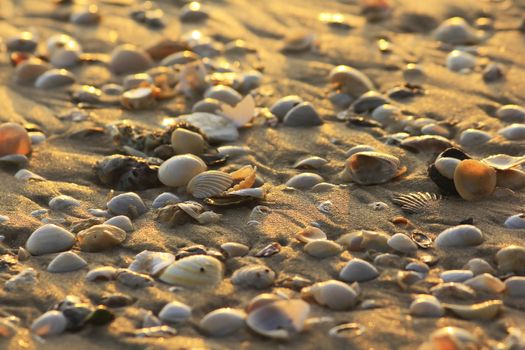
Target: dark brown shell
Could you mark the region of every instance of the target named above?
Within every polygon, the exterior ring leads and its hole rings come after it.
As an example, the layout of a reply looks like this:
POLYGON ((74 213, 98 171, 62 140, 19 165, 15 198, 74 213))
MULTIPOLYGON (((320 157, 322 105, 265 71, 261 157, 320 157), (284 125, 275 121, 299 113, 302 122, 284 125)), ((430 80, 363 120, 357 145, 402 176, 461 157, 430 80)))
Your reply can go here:
POLYGON ((96 175, 103 184, 111 186, 120 191, 140 190, 158 187, 162 185, 159 180, 157 174, 161 161, 160 159, 152 158, 145 159, 131 156, 120 155, 116 154, 104 158, 97 162, 94 167, 96 175))

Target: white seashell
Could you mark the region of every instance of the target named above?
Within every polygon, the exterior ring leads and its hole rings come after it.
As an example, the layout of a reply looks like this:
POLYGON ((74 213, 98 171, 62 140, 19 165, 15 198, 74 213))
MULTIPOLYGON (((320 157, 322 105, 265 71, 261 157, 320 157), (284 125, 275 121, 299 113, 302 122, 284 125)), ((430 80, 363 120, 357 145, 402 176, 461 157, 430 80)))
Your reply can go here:
POLYGON ((438 318, 444 315, 445 311, 438 299, 431 295, 420 295, 412 302, 409 308, 411 316, 424 317, 434 317, 438 318))
POLYGON ((131 110, 144 109, 152 107, 156 103, 155 94, 155 90, 150 86, 145 87, 140 87, 126 91, 122 94, 120 100, 122 105, 126 108, 131 110))
POLYGON ((492 274, 496 271, 491 267, 489 263, 482 259, 478 258, 474 258, 470 260, 469 260, 465 266, 464 265, 464 269, 468 269, 472 271, 474 275, 480 275, 478 274, 488 273, 492 274))
POLYGON ((152 60, 148 54, 143 50, 129 44, 125 44, 116 47, 112 52, 109 67, 112 72, 116 74, 128 74, 145 71, 153 64, 152 60))
POLYGON ((384 153, 378 152, 366 151, 356 153, 348 158, 345 163, 345 168, 353 182, 363 185, 372 185, 385 183, 405 172, 406 168, 400 166, 400 161, 397 157, 384 153))
POLYGON ((440 349, 440 344, 451 344, 453 350, 466 349, 480 349, 479 338, 468 331, 464 329, 458 327, 454 327, 448 326, 449 327, 444 327, 437 330, 432 333, 431 338, 432 345, 431 349, 442 350, 447 349, 440 349))
POLYGON ((14 76, 14 81, 18 84, 28 84, 32 83, 41 75, 48 70, 51 69, 51 65, 37 58, 30 58, 18 64, 15 69, 13 76, 14 76))
POLYGON ((229 142, 236 141, 239 137, 239 133, 236 126, 228 119, 222 116, 203 112, 198 112, 178 117, 177 120, 181 121, 185 121, 199 128, 208 138, 212 142, 229 142))
POLYGON ((80 48, 79 43, 75 39, 68 35, 64 34, 57 34, 52 36, 46 41, 47 51, 51 55, 55 52, 64 48, 68 48, 72 49, 76 48, 80 48))
POLYGON ((159 319, 165 322, 171 322, 175 323, 182 322, 186 321, 191 315, 192 310, 189 306, 181 302, 177 301, 172 301, 164 306, 161 310, 158 315, 159 319))
POLYGON ((348 233, 340 237, 337 241, 339 243, 351 251, 360 251, 373 249, 374 250, 382 252, 385 252, 389 250, 388 242, 389 236, 382 232, 378 232, 365 230, 361 230, 348 233))
POLYGON ((376 91, 370 91, 365 93, 355 100, 349 109, 355 113, 369 113, 378 107, 384 104, 388 104, 390 102, 387 97, 376 91))
POLYGON ((402 73, 405 81, 408 85, 413 86, 419 86, 423 85, 427 78, 427 76, 424 71, 422 67, 416 64, 412 63, 408 63, 402 73))
POLYGON ((374 86, 371 80, 364 74, 360 71, 350 66, 340 65, 332 69, 329 74, 329 82, 336 86, 340 88, 343 92, 348 94, 353 97, 356 98, 369 91, 374 90, 374 86))
POLYGON ((234 191, 228 191, 228 194, 231 195, 246 197, 250 197, 257 198, 261 199, 265 197, 266 193, 266 192, 262 187, 259 187, 255 188, 247 188, 234 191))
POLYGON ((333 310, 347 310, 352 308, 357 304, 360 291, 359 285, 355 283, 350 286, 340 281, 334 280, 330 280, 322 282, 316 283, 311 286, 303 288, 301 291, 301 298, 308 298, 312 297, 316 302, 333 310))
POLYGON ((489 301, 471 305, 442 304, 444 305, 442 306, 451 311, 458 316, 465 319, 472 320, 489 320, 494 318, 498 314, 502 307, 503 303, 501 300, 491 300, 489 301))
POLYGON ((430 123, 421 127, 421 133, 425 135, 436 135, 448 138, 450 135, 450 131, 445 127, 435 123, 430 123))
POLYGON ((67 230, 53 224, 47 224, 40 227, 31 234, 26 243, 26 249, 33 255, 41 255, 69 250, 73 245, 75 241, 75 236, 67 230))
POLYGON ((298 232, 295 236, 296 239, 303 243, 307 243, 312 242, 318 240, 326 240, 327 236, 325 232, 318 228, 313 226, 309 226, 304 229, 298 232))
POLYGON ((516 123, 501 129, 498 133, 500 134, 508 140, 515 141, 525 140, 525 124, 516 124, 516 123))
MULTIPOLYGON (((32 146, 41 144, 45 142, 47 138, 45 134, 41 132, 30 132, 28 133, 31 139, 31 144, 34 145, 32 146)), ((22 156, 24 155, 20 155, 18 156, 22 156)))
POLYGON ((207 89, 203 96, 206 98, 211 98, 233 106, 239 104, 243 98, 240 94, 229 86, 220 85, 216 85, 207 89))
POLYGON ((296 127, 300 127, 317 126, 322 124, 323 122, 317 111, 315 109, 309 102, 302 102, 291 109, 287 112, 283 120, 283 124, 286 126, 296 127))
POLYGON ((35 82, 35 87, 42 89, 50 89, 72 84, 76 81, 74 75, 70 72, 64 69, 52 69, 48 70, 38 77, 35 82))
POLYGON ((525 274, 525 248, 516 245, 512 245, 501 249, 496 253, 496 261, 498 265, 498 270, 505 273, 513 272, 519 274, 525 274))
POLYGON ((123 215, 119 215, 111 218, 104 222, 102 223, 105 225, 111 225, 119 228, 127 232, 131 232, 134 230, 133 225, 131 221, 127 216, 123 215))
POLYGON ((164 252, 154 252, 145 250, 140 253, 136 255, 134 261, 129 265, 129 269, 133 271, 146 274, 155 276, 165 268, 170 265, 175 261, 175 257, 173 254, 164 252))
POLYGON ((255 109, 256 105, 252 95, 248 94, 239 102, 233 107, 226 105, 222 105, 220 114, 230 120, 238 127, 242 127, 249 123, 253 118, 255 114, 255 109))
POLYGON ((172 193, 168 192, 164 192, 156 197, 153 202, 152 204, 152 208, 155 209, 159 209, 168 205, 172 204, 176 204, 181 202, 180 198, 178 197, 172 193))
POLYGON ((53 310, 45 313, 33 321, 31 325, 31 332, 37 335, 42 337, 49 336, 58 335, 64 332, 66 328, 67 324, 67 320, 63 313, 59 311, 53 310))
POLYGON ((372 152, 376 151, 376 148, 368 145, 358 145, 354 146, 344 153, 346 157, 350 157, 353 155, 357 153, 364 152, 372 152))
POLYGON ((293 166, 294 168, 313 169, 318 169, 328 163, 329 162, 325 159, 320 157, 314 156, 313 156, 297 161, 293 166))
POLYGON ((417 261, 416 262, 412 262, 408 263, 405 267, 406 270, 411 271, 420 272, 418 273, 426 274, 428 273, 430 269, 428 265, 426 263, 417 261))
POLYGON ((234 272, 231 278, 232 283, 236 285, 254 288, 257 289, 263 289, 268 287, 272 285, 275 279, 276 275, 271 269, 264 265, 248 265, 239 269, 234 272))
POLYGON ((249 247, 243 244, 235 242, 228 242, 221 245, 221 249, 224 250, 229 258, 243 256, 247 254, 249 250, 249 247))
POLYGON ((222 108, 222 104, 220 101, 213 99, 209 98, 205 98, 205 99, 199 101, 193 105, 192 110, 193 113, 198 112, 202 112, 214 114, 220 112, 222 108))
POLYGON ((416 252, 418 248, 416 244, 406 235, 401 233, 397 233, 390 238, 387 243, 391 248, 399 252, 407 254, 411 254, 416 252))
POLYGON ((311 189, 312 192, 316 192, 320 193, 321 192, 326 192, 334 189, 338 186, 337 185, 330 183, 325 182, 321 182, 313 186, 311 189))
POLYGON ((303 102, 304 102, 302 98, 298 96, 294 95, 290 95, 282 98, 276 101, 270 108, 270 112, 274 115, 281 121, 282 121, 287 113, 294 107, 298 105, 303 102))
POLYGON ((0 215, 0 225, 6 223, 10 221, 8 220, 10 220, 8 216, 2 215, 0 215))
POLYGON ((20 169, 20 170, 16 172, 14 176, 17 180, 24 181, 46 181, 46 179, 41 176, 34 173, 26 169, 20 169))
POLYGON ((66 195, 60 195, 53 198, 49 201, 49 205, 50 209, 59 211, 62 210, 72 207, 80 206, 80 202, 74 198, 66 195))
POLYGON ((459 141, 460 144, 465 147, 473 147, 485 144, 493 137, 487 132, 475 129, 466 129, 460 134, 459 141))
POLYGON ((187 185, 186 190, 194 197, 199 199, 216 196, 221 194, 232 185, 233 179, 230 174, 220 171, 213 170, 209 171, 205 171, 195 176, 191 179, 187 185))
POLYGON ((502 281, 488 273, 483 273, 472 278, 464 282, 464 283, 472 288, 477 291, 496 294, 501 293, 505 290, 505 285, 502 281))
POLYGON ((103 266, 89 271, 86 275, 86 280, 91 282, 105 280, 103 281, 107 281, 115 279, 118 271, 116 268, 109 266, 103 266))
POLYGON ((61 273, 75 271, 83 268, 87 266, 87 262, 82 258, 76 254, 72 252, 63 252, 56 256, 49 264, 46 270, 53 273, 61 273))
POLYGON ((324 239, 325 240, 314 240, 307 243, 304 247, 305 252, 310 255, 317 258, 324 258, 333 256, 339 254, 344 248, 336 242, 324 239))
POLYGON ((470 287, 462 283, 456 282, 450 282, 446 283, 442 283, 435 286, 430 289, 430 292, 435 296, 439 298, 449 298, 471 300, 476 297, 476 292, 470 287))
MULTIPOLYGON (((402 115, 399 107, 389 104, 382 104, 373 110, 371 114, 371 118, 385 124, 394 122, 402 115)), ((375 151, 375 148, 368 146, 372 149, 364 149, 361 151, 375 151)), ((347 156, 351 156, 348 153, 347 156)))
POLYGON ((245 322, 246 314, 243 310, 230 308, 221 308, 213 311, 204 316, 200 322, 199 326, 205 333, 211 336, 224 336, 232 334, 244 326, 245 322))
POLYGON ((475 246, 480 244, 484 241, 482 232, 476 227, 472 225, 459 225, 447 229, 441 232, 438 236, 435 241, 437 247, 441 248, 456 247, 460 247, 475 246))
POLYGON ((116 215, 124 215, 133 218, 138 217, 145 213, 147 209, 144 203, 140 197, 136 193, 128 192, 117 195, 107 202, 107 207, 110 212, 116 215))
POLYGON ((218 154, 222 155, 226 155, 230 157, 237 157, 242 156, 248 154, 253 154, 253 151, 249 148, 245 146, 225 145, 226 146, 221 146, 217 148, 218 154))
POLYGON ((445 157, 441 157, 436 160, 434 164, 436 168, 441 174, 442 175, 452 180, 454 177, 454 173, 456 168, 459 164, 461 160, 455 158, 445 157))
POLYGON ((301 332, 304 328, 304 324, 310 312, 310 306, 305 302, 299 299, 293 299, 289 300, 282 300, 269 303, 257 308, 249 313, 245 323, 254 331, 266 337, 277 339, 288 339, 297 333, 301 332))
POLYGON ((331 201, 327 200, 322 202, 317 205, 317 209, 321 212, 326 214, 330 214, 332 210, 333 206, 333 204, 331 201))
POLYGON ((373 265, 366 261, 358 258, 354 258, 347 263, 339 273, 339 278, 345 281, 350 282, 361 282, 371 280, 376 278, 380 275, 378 271, 373 265))
POLYGON ((173 131, 171 138, 171 144, 176 154, 184 154, 188 153, 192 154, 197 155, 204 153, 207 147, 207 143, 201 134, 194 132, 184 128, 178 128, 173 131))
POLYGON ((434 32, 434 37, 438 40, 451 44, 458 45, 475 44, 479 42, 481 38, 474 28, 471 27, 463 18, 459 17, 453 17, 442 22, 434 32))
POLYGON ((525 214, 516 214, 507 218, 504 223, 505 227, 515 229, 521 229, 525 228, 525 214))
POLYGON ((440 277, 445 283, 450 282, 463 282, 473 277, 473 272, 469 270, 448 270, 441 273, 440 277))
POLYGON ((525 121, 525 108, 522 107, 517 105, 505 105, 501 107, 496 111, 496 116, 500 119, 507 122, 521 122, 525 121))
POLYGON ((33 286, 37 281, 37 272, 32 268, 26 268, 20 272, 16 275, 12 277, 5 282, 4 286, 7 291, 26 290, 29 288, 33 288, 33 286))
POLYGON ((215 258, 205 255, 192 255, 176 261, 170 265, 160 274, 159 279, 164 282, 169 284, 187 287, 200 286, 213 286, 219 284, 223 277, 223 267, 221 262, 215 258))
POLYGON ((475 56, 463 51, 458 50, 454 50, 447 55, 446 64, 447 68, 452 71, 462 73, 466 72, 470 72, 476 65, 476 60, 475 56))
POLYGON ((514 276, 505 280, 506 295, 514 297, 524 297, 525 295, 525 277, 519 276, 514 276))
POLYGON ((507 170, 525 163, 525 156, 516 157, 504 154, 499 154, 497 155, 493 155, 483 159, 481 161, 486 164, 498 170, 507 170))
POLYGON ((286 182, 286 186, 291 187, 298 189, 308 189, 324 181, 320 175, 314 173, 310 173, 306 172, 308 173, 303 173, 296 175, 291 178, 286 182))
POLYGON ((167 186, 176 187, 187 185, 190 180, 207 169, 206 165, 199 157, 189 154, 179 155, 170 158, 161 164, 158 175, 160 181, 167 186))
POLYGON ((262 293, 252 298, 245 309, 248 314, 257 308, 258 308, 267 304, 272 303, 276 301, 289 299, 289 298, 281 294, 277 295, 278 294, 268 293, 262 293))

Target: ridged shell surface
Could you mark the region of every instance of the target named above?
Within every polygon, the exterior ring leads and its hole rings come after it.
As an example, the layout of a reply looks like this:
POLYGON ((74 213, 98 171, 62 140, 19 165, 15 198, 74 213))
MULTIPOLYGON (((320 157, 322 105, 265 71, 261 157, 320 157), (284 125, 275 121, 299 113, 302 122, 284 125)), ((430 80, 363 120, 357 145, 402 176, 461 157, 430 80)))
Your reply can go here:
POLYGON ((206 171, 197 175, 191 179, 187 186, 187 192, 191 194, 196 198, 200 199, 215 196, 220 194, 230 187, 233 182, 232 177, 227 173, 219 171, 212 170, 210 171, 206 171))

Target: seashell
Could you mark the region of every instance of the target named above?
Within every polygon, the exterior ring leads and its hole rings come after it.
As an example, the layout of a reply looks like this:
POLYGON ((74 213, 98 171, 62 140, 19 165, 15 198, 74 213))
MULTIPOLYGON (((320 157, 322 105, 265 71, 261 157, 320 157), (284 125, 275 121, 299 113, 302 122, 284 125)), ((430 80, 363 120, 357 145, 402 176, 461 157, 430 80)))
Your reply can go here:
POLYGON ((275 102, 270 108, 270 112, 277 117, 279 121, 283 121, 284 118, 289 111, 296 106, 304 102, 302 98, 298 96, 293 95, 283 97, 275 102))
POLYGON ((42 89, 50 89, 72 84, 76 81, 74 75, 70 72, 64 69, 52 69, 44 72, 43 74, 39 75, 35 82, 35 87, 42 89))
POLYGON ((175 257, 172 253, 158 252, 154 252, 145 250, 140 253, 136 255, 133 261, 129 266, 129 270, 133 271, 146 274, 155 276, 159 273, 165 268, 170 265, 175 261, 175 257))
POLYGON ((280 252, 281 248, 281 245, 277 242, 273 242, 264 247, 254 254, 254 256, 259 257, 268 257, 276 254, 280 252))
POLYGON ((72 11, 69 19, 71 23, 79 25, 90 25, 95 24, 99 22, 101 17, 98 5, 90 4, 90 5, 77 8, 72 11))
POLYGON ((516 214, 507 218, 504 223, 505 227, 515 229, 521 229, 525 228, 525 214, 516 214))
POLYGON ((403 70, 402 74, 405 81, 408 85, 413 86, 420 86, 424 84, 427 78, 426 74, 422 67, 414 63, 408 63, 403 70))
POLYGON ((307 226, 306 228, 298 232, 295 236, 295 238, 299 241, 303 243, 309 243, 318 240, 326 240, 327 238, 326 234, 320 229, 316 227, 312 226, 307 226))
POLYGON ((233 184, 233 179, 230 175, 224 172, 214 170, 202 172, 193 177, 189 182, 186 188, 187 192, 196 198, 201 198, 199 199, 220 195, 233 184))
POLYGON ((466 129, 460 134, 459 141, 460 144, 465 147, 474 147, 482 145, 488 142, 492 137, 489 133, 480 130, 474 129, 466 129))
POLYGON ((368 91, 357 98, 352 104, 350 108, 356 113, 359 114, 368 113, 372 111, 382 105, 387 104, 390 102, 387 97, 378 92, 374 91, 368 91))
POLYGON ((276 301, 288 299, 280 295, 269 293, 261 293, 263 294, 258 294, 258 295, 251 299, 249 303, 245 309, 247 313, 249 313, 258 308, 265 305, 272 303, 276 301))
POLYGON ((153 62, 147 52, 130 44, 126 44, 115 47, 111 55, 111 60, 109 66, 110 70, 115 74, 128 74, 145 71, 151 66, 153 62))
POLYGON ((425 135, 436 135, 441 136, 447 138, 450 136, 450 131, 445 127, 436 123, 430 123, 420 128, 421 129, 421 133, 425 135))
POLYGON ((401 233, 396 233, 398 234, 394 234, 388 241, 387 244, 393 249, 399 252, 407 254, 412 254, 416 252, 418 248, 416 244, 406 235, 401 233))
POLYGON ((301 102, 290 109, 286 114, 283 119, 283 124, 286 126, 296 127, 300 127, 317 126, 322 124, 323 122, 317 111, 315 109, 309 102, 301 102))
POLYGON ((328 163, 329 162, 325 159, 320 157, 314 156, 313 156, 297 161, 293 166, 294 168, 305 169, 318 169, 328 163))
POLYGON ((74 198, 66 195, 60 195, 55 197, 50 200, 48 206, 49 204, 50 209, 60 211, 72 207, 80 206, 80 202, 74 198))
POLYGON ((143 312, 145 314, 142 323, 142 327, 144 328, 153 327, 157 327, 162 325, 162 321, 157 317, 150 311, 148 310, 143 312))
POLYGON ((520 246, 510 245, 512 246, 505 247, 499 250, 496 255, 496 259, 498 270, 504 273, 508 273, 525 274, 525 248, 520 246))
POLYGON ((124 231, 128 232, 132 232, 134 230, 133 225, 129 217, 122 215, 118 215, 120 216, 115 216, 109 219, 102 224, 107 225, 111 225, 119 228, 124 231))
POLYGON ((479 42, 481 38, 477 31, 467 23, 464 18, 458 17, 453 17, 448 19, 443 22, 435 29, 434 33, 434 37, 438 40, 449 44, 458 45, 462 45, 475 44, 479 42))
POLYGON ((58 68, 71 68, 78 64, 81 60, 82 51, 78 43, 74 42, 73 44, 67 44, 63 47, 55 50, 51 53, 50 58, 50 63, 54 66, 58 68))
POLYGON ((377 149, 373 147, 368 145, 358 145, 354 146, 344 153, 346 157, 350 157, 353 155, 357 153, 364 152, 375 152, 376 150, 377 149))
POLYGON ((375 265, 387 267, 396 267, 401 268, 402 264, 400 260, 398 255, 394 254, 386 253, 380 253, 376 255, 375 256, 373 262, 375 265))
POLYGON ((255 112, 255 102, 252 96, 248 94, 239 102, 233 107, 226 105, 221 106, 220 114, 230 120, 238 127, 244 126, 250 122, 254 116, 255 112))
POLYGON ((306 31, 299 30, 299 31, 292 32, 287 35, 284 40, 284 45, 282 49, 283 52, 287 53, 296 52, 294 53, 312 50, 316 44, 316 39, 314 34, 306 31))
POLYGON ((18 84, 30 84, 34 82, 38 77, 51 68, 49 64, 37 58, 32 57, 26 60, 17 65, 14 72, 14 81, 18 84))
POLYGON ((452 282, 463 282, 473 277, 473 272, 469 270, 448 270, 441 273, 440 277, 445 283, 452 282))
POLYGON ((505 280, 505 283, 506 295, 513 297, 521 297, 525 296, 525 277, 518 276, 514 276, 505 280))
POLYGON ((426 264, 425 263, 416 261, 417 262, 412 262, 408 263, 405 267, 406 270, 411 271, 420 272, 418 273, 427 274, 429 271, 430 267, 426 264))
POLYGON ((171 337, 177 335, 177 330, 171 327, 163 325, 165 326, 157 326, 133 330, 130 334, 131 335, 138 338, 164 338, 171 337))
POLYGON ((5 282, 4 286, 7 291, 26 290, 28 288, 32 288, 35 283, 36 285, 37 279, 37 272, 32 268, 26 268, 20 272, 16 275, 10 278, 5 282))
POLYGON ((24 181, 46 181, 46 179, 41 176, 34 173, 26 169, 22 169, 18 171, 17 171, 14 176, 17 180, 24 181))
POLYGON ((142 288, 152 286, 154 282, 152 278, 145 274, 138 273, 134 271, 127 269, 118 269, 116 276, 116 280, 121 283, 131 288, 142 288))
POLYGON ((259 187, 257 188, 248 188, 232 191, 228 191, 228 195, 231 196, 249 197, 253 198, 262 199, 265 197, 266 192, 263 188, 259 187))
POLYGON ((464 269, 468 269, 472 271, 474 276, 475 275, 479 275, 485 273, 493 274, 495 271, 490 265, 489 263, 482 259, 478 258, 474 258, 470 260, 469 260, 465 266, 464 265, 464 269))
MULTIPOLYGON (((345 93, 333 92, 328 95, 328 98, 333 105, 337 108, 342 110, 346 110, 352 103, 353 102, 353 98, 345 93)), ((346 118, 346 114, 341 114, 345 115, 346 118)))
POLYGON ((325 192, 330 191, 336 188, 337 186, 334 184, 325 182, 321 182, 313 186, 311 190, 313 192, 325 192))
POLYGON ((348 66, 341 65, 332 69, 329 74, 329 80, 331 84, 338 88, 343 92, 355 98, 356 98, 369 91, 374 90, 374 86, 371 80, 364 74, 360 71, 352 67, 348 66))
POLYGON ((160 274, 159 279, 164 282, 172 285, 176 285, 185 287, 204 286, 213 286, 219 284, 223 277, 223 267, 220 261, 210 256, 204 255, 191 255, 176 261, 170 265, 160 274))
POLYGON ((153 79, 150 74, 146 73, 139 73, 135 74, 131 74, 124 77, 123 84, 123 89, 125 90, 129 90, 138 88, 142 86, 151 84, 153 83, 153 79))
POLYGON ((228 242, 221 245, 221 249, 224 250, 229 258, 245 256, 248 252, 249 251, 249 247, 243 244, 235 242, 228 242))
POLYGON ((0 225, 5 223, 9 222, 10 218, 9 220, 9 217, 4 215, 0 215, 0 225))
POLYGON ((483 80, 488 83, 494 82, 499 80, 503 78, 505 75, 505 68, 502 64, 491 62, 493 63, 490 63, 483 69, 482 74, 483 80))
POLYGON ((136 193, 128 192, 117 195, 107 202, 107 207, 110 212, 116 215, 125 215, 131 218, 139 217, 147 211, 147 209, 144 203, 140 197, 136 193))
POLYGON ((363 185, 372 185, 385 183, 394 178, 401 175, 406 172, 406 167, 400 167, 400 160, 396 157, 385 153, 369 151, 365 152, 359 152, 354 154, 347 159, 345 165, 345 169, 352 180, 357 183, 363 185))
POLYGON ((322 282, 316 283, 311 286, 301 289, 301 297, 304 299, 313 298, 316 302, 333 310, 347 310, 353 308, 357 304, 360 291, 359 285, 356 283, 350 286, 340 281, 334 280, 330 280, 322 282))
POLYGON ((359 282, 368 281, 376 278, 380 275, 378 271, 373 265, 366 261, 358 258, 354 258, 348 262, 339 273, 339 278, 347 282, 359 282))
POLYGON ((470 320, 489 320, 494 318, 498 314, 502 307, 503 303, 501 300, 491 300, 480 303, 471 305, 444 304, 443 305, 444 308, 451 311, 458 316, 465 319, 470 320))
POLYGON ((483 273, 469 279, 464 282, 464 283, 472 288, 477 291, 488 293, 496 294, 501 293, 505 290, 505 285, 502 281, 488 273, 483 273))
POLYGON ((234 272, 231 278, 232 284, 257 289, 263 289, 271 286, 274 282, 276 275, 274 271, 264 265, 248 265, 239 269, 234 272))
POLYGON ((236 91, 228 86, 220 85, 216 85, 207 89, 203 96, 206 98, 211 98, 230 105, 233 106, 237 105, 243 99, 241 95, 236 91))
POLYGON ((520 170, 514 169, 510 169, 506 170, 501 170, 497 171, 497 186, 502 188, 506 188, 514 190, 518 190, 525 187, 525 172, 520 170))
POLYGON ((463 199, 470 200, 468 201, 478 200, 491 194, 494 190, 496 186, 496 171, 491 167, 477 160, 468 159, 466 160, 462 160, 454 172, 454 183, 457 191, 463 199))
POLYGON ((377 211, 384 210, 388 208, 388 205, 386 203, 382 202, 374 202, 367 205, 372 208, 372 209, 377 211))
POLYGON ((361 335, 365 332, 366 328, 360 324, 354 323, 345 323, 333 327, 329 330, 328 334, 333 337, 348 339, 352 339, 361 335))
POLYGON ((287 181, 285 185, 292 188, 301 189, 308 189, 324 181, 320 175, 314 173, 310 173, 302 173, 294 176, 287 181))
POLYGON ((493 155, 483 159, 481 161, 486 164, 498 170, 508 170, 511 168, 513 168, 525 163, 525 156, 516 157, 504 154, 499 154, 497 155, 493 155))
POLYGON ((154 158, 149 158, 145 159, 131 156, 127 156, 115 154, 110 156, 105 157, 97 162, 94 168, 97 176, 102 183, 114 187, 118 190, 138 190, 162 186, 156 173, 162 160, 154 158))
POLYGON ((58 335, 64 332, 67 326, 67 320, 63 313, 59 311, 53 310, 45 313, 33 321, 31 325, 31 332, 37 335, 42 337, 58 335))
POLYGON ((8 123, 10 122, 0 124, 0 156, 13 155, 17 154, 26 155, 31 152, 31 141, 28 133, 21 125, 14 123, 8 123))
POLYGON ((103 294, 101 298, 100 299, 100 304, 101 304, 105 306, 113 308, 118 307, 123 307, 128 306, 132 304, 136 301, 136 298, 134 298, 125 294, 119 293, 114 293, 112 294, 103 294))
POLYGON ((184 154, 188 153, 192 154, 197 155, 204 153, 208 146, 207 143, 201 134, 194 132, 184 128, 178 128, 173 131, 171 138, 171 144, 176 154, 184 154))
POLYGON ((168 192, 164 192, 156 197, 152 203, 152 208, 155 209, 159 209, 166 206, 170 204, 176 204, 181 202, 180 198, 175 195, 172 193, 168 192))
POLYGON ((409 308, 411 316, 424 317, 434 317, 438 318, 444 315, 445 311, 438 299, 433 296, 429 295, 420 295, 412 302, 409 308))
POLYGON ((193 178, 197 175, 207 170, 206 164, 198 157, 190 154, 186 154, 184 155, 177 155, 167 160, 160 166, 158 175, 161 182, 168 186, 174 187, 185 186, 193 178))
POLYGON ((188 3, 180 9, 180 20, 183 22, 194 22, 201 21, 206 19, 210 16, 206 11, 202 9, 202 5, 199 2, 193 1, 188 3))
POLYGON ((435 241, 436 245, 440 248, 461 247, 476 246, 482 243, 484 239, 481 231, 476 227, 472 225, 460 225, 451 227, 441 232, 438 236, 435 241))
POLYGON ((299 299, 292 299, 290 300, 281 300, 266 304, 257 308, 249 313, 246 322, 251 329, 257 333, 270 338, 279 339, 288 339, 303 330, 305 321, 309 314, 310 308, 307 303, 299 299))
POLYGON ((162 66, 184 65, 193 62, 197 61, 200 59, 199 55, 191 51, 183 50, 184 51, 175 52, 165 57, 158 63, 162 66))
POLYGON ((389 236, 382 232, 378 232, 365 230, 361 230, 359 231, 355 231, 344 235, 339 238, 337 242, 351 251, 356 251, 373 250, 383 252, 385 252, 389 250, 388 242, 389 236))
POLYGON ((462 51, 458 50, 454 50, 447 55, 446 64, 447 68, 452 71, 462 73, 470 72, 476 65, 476 60, 475 56, 474 56, 469 53, 462 51))
POLYGON ((28 166, 29 160, 26 155, 20 154, 12 154, 0 157, 0 166, 4 165, 7 167, 25 168, 28 166))
POLYGON ((520 106, 510 104, 512 105, 504 105, 499 108, 496 112, 496 117, 506 122, 512 122, 517 123, 525 121, 525 108, 520 106))
POLYGON ((244 326, 245 322, 246 314, 243 310, 230 308, 221 308, 213 311, 204 316, 200 322, 199 326, 205 333, 211 336, 224 336, 232 334, 244 326))
POLYGON ((148 86, 150 87, 141 87, 129 90, 124 92, 121 97, 121 104, 126 108, 131 110, 144 109, 152 107, 156 102, 156 91, 157 91, 154 87, 148 86))
POLYGON ((65 251, 71 248, 75 241, 75 236, 67 230, 53 224, 47 224, 40 227, 31 234, 26 243, 25 248, 33 255, 41 255, 58 252, 65 251))
POLYGON ((519 124, 515 123, 500 130, 499 131, 498 133, 508 140, 513 141, 520 141, 525 139, 525 124, 519 124))
POLYGON ((306 253, 312 256, 320 259, 337 255, 343 250, 343 247, 336 242, 324 239, 325 240, 314 240, 307 243, 304 247, 306 253))
POLYGON ((208 138, 210 142, 229 142, 238 140, 239 134, 237 128, 230 120, 222 116, 209 113, 199 112, 178 117, 177 119, 181 121, 185 121, 199 128, 208 138))
MULTIPOLYGON (((396 106, 389 104, 382 104, 373 110, 371 114, 371 118, 381 123, 389 124, 396 121, 401 115, 401 110, 396 106)), ((370 151, 374 151, 376 149, 370 149, 370 151)))
POLYGON ((433 295, 441 299, 448 298, 470 300, 474 299, 476 296, 476 292, 470 287, 462 283, 456 282, 448 282, 439 284, 431 288, 430 291, 433 295))
POLYGON ((91 282, 98 281, 107 281, 115 279, 117 274, 117 269, 113 267, 109 266, 103 266, 89 271, 86 275, 86 280, 91 282))
POLYGON ((72 252, 63 252, 56 256, 49 264, 46 270, 53 273, 61 273, 75 271, 83 268, 87 266, 87 262, 82 258, 76 254, 72 252))
POLYGON ((442 175, 449 179, 453 180, 455 170, 461 161, 462 160, 456 159, 458 158, 444 157, 440 157, 435 161, 434 165, 441 175, 442 175))
POLYGON ((420 136, 410 136, 405 138, 401 141, 400 146, 414 152, 436 153, 444 151, 445 149, 453 147, 453 145, 451 141, 444 137, 436 135, 424 135, 420 136))
POLYGON ((198 112, 202 112, 214 114, 221 111, 222 107, 222 105, 220 101, 210 98, 206 98, 204 99, 199 101, 193 105, 192 110, 193 113, 198 112))
POLYGON ((159 312, 158 317, 164 322, 170 322, 177 323, 186 321, 191 315, 192 310, 189 306, 181 302, 177 301, 172 301, 164 306, 159 312))
POLYGON ((95 225, 78 233, 77 238, 79 246, 82 251, 95 252, 106 250, 117 246, 125 240, 126 236, 126 232, 116 226, 100 224, 102 225, 95 225))
POLYGON ((452 350, 469 349, 480 349, 480 345, 477 337, 468 331, 464 329, 457 327, 451 327, 449 326, 438 329, 431 334, 431 342, 433 345, 433 349, 440 350, 446 350, 448 346, 448 348, 452 350))
POLYGON ((36 37, 31 32, 27 31, 23 31, 16 34, 17 35, 9 36, 6 40, 6 46, 8 51, 15 52, 26 52, 30 53, 34 52, 38 45, 38 41, 36 37))

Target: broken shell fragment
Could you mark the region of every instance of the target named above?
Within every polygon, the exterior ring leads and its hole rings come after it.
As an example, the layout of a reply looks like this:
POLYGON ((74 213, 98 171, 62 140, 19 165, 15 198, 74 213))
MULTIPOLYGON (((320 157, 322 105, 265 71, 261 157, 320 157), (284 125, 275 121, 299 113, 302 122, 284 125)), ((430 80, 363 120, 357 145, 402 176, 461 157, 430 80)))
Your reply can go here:
POLYGON ((221 308, 213 311, 204 316, 199 325, 202 330, 207 334, 213 336, 225 336, 233 333, 245 325, 246 314, 243 310, 230 308, 221 308))
POLYGON ((171 144, 176 154, 184 154, 188 153, 198 155, 204 153, 207 147, 207 143, 201 134, 184 128, 178 128, 173 131, 171 138, 171 144))
POLYGON ((155 276, 161 272, 165 268, 171 264, 175 261, 175 257, 173 254, 165 252, 154 252, 145 250, 140 253, 136 255, 132 263, 129 265, 129 269, 133 271, 150 275, 155 276))
POLYGON ((516 157, 504 154, 496 154, 498 155, 493 155, 483 159, 480 161, 498 170, 507 170, 518 166, 525 163, 525 156, 516 157))
POLYGON ((126 232, 115 226, 102 224, 100 225, 95 225, 85 230, 78 232, 77 237, 78 243, 81 250, 89 252, 96 252, 110 249, 119 245, 126 239, 126 232))
POLYGON ((176 261, 170 265, 160 274, 159 279, 164 282, 169 284, 187 287, 202 286, 213 286, 219 284, 223 277, 223 267, 221 262, 215 258, 205 255, 191 255, 176 261))
POLYGON ((406 167, 401 167, 400 160, 396 157, 385 153, 369 151, 355 153, 346 160, 345 168, 352 181, 362 185, 372 185, 385 183, 396 177, 401 175, 406 172, 406 167))

